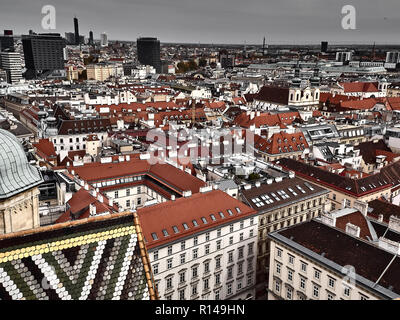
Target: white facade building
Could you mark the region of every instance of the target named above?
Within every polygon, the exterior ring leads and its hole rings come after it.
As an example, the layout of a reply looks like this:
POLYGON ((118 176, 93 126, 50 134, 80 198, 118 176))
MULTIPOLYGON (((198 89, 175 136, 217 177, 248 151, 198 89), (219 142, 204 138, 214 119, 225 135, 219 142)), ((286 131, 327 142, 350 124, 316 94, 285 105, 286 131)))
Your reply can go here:
POLYGON ((219 190, 206 191, 184 198, 151 207, 139 209, 138 213, 144 232, 155 282, 161 300, 223 300, 254 299, 255 294, 257 235, 258 222, 254 210, 219 190), (188 207, 193 207, 197 210, 186 211, 188 207), (168 219, 161 218, 168 215, 168 219))

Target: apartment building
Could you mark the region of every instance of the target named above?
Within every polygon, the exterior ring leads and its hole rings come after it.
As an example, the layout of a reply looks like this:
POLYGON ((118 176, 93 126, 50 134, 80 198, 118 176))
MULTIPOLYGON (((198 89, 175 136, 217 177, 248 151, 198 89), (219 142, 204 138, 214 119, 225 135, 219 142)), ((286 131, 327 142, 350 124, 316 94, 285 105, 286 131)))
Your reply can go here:
POLYGON ((288 300, 375 300, 400 298, 400 283, 398 275, 400 264, 399 259, 393 259, 396 255, 339 229, 324 224, 314 220, 271 233, 269 236, 271 240, 271 249, 270 270, 268 292, 268 299, 273 300, 281 299, 288 300))
POLYGON ((255 210, 221 191, 206 187, 196 194, 160 204, 138 209, 138 216, 143 229, 146 246, 148 250, 156 287, 161 300, 224 300, 253 299, 255 295, 255 285, 257 238, 258 223, 255 210))
POLYGON ((168 200, 199 192, 200 188, 204 187, 206 184, 201 180, 184 171, 169 164, 160 164, 150 165, 148 161, 139 159, 133 155, 123 155, 125 156, 105 157, 99 162, 87 163, 83 165, 71 166, 67 167, 68 171, 84 183, 88 183, 105 195, 118 205, 123 210, 128 210, 134 207, 138 208, 150 204, 155 204, 168 200))
MULTIPOLYGON (((288 178, 278 182, 268 181, 268 184, 257 184, 253 187, 247 186, 240 194, 243 201, 258 212, 258 237, 257 260, 257 283, 265 283, 268 278, 270 249, 269 244, 268 233, 276 231, 311 219, 320 215, 329 208, 329 202, 327 199, 329 191, 319 186, 307 182, 292 175, 292 178, 288 178)), ((260 293, 264 289, 260 286, 260 293)))
POLYGON ((285 169, 294 171, 299 178, 322 186, 330 191, 329 197, 332 210, 343 207, 352 207, 356 201, 368 202, 378 198, 383 197, 390 200, 393 184, 388 173, 379 173, 362 178, 356 179, 340 175, 306 163, 287 158, 278 159, 277 164, 285 169))

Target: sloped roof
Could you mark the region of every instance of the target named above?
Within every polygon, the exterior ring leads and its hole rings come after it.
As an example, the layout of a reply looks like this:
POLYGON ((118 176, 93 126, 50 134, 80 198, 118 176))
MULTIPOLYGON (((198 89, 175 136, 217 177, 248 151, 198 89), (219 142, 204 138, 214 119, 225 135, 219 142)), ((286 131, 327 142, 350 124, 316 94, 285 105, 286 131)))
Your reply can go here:
POLYGON ((12 134, 6 130, 0 129, 0 199, 5 199, 27 190, 36 186, 43 182, 43 180, 38 168, 31 166, 28 162, 28 160, 23 148, 18 139, 12 134))
POLYGON ((129 299, 144 300, 155 299, 154 286, 149 270, 149 259, 142 239, 140 226, 133 213, 122 213, 101 217, 97 217, 49 226, 11 234, 0 236, 0 299, 5 300, 122 300, 129 299))
POLYGON ((186 198, 180 198, 176 200, 164 202, 153 206, 138 209, 138 215, 141 222, 148 249, 164 245, 169 242, 192 235, 196 233, 203 232, 208 229, 223 225, 256 214, 255 210, 238 200, 219 190, 214 190, 204 193, 198 193, 186 198), (157 240, 153 239, 152 233, 157 234, 157 240), (177 226, 178 234, 173 230, 173 226, 177 226), (164 236, 163 230, 168 231, 168 236, 164 236), (187 224, 188 228, 187 230, 183 227, 183 223, 187 224), (196 220, 198 226, 193 225, 193 220, 196 220), (228 208, 232 212, 232 216, 227 212, 228 208), (211 213, 215 217, 215 221, 210 217, 211 213), (219 212, 223 212, 224 218, 219 215, 219 212), (207 223, 202 222, 203 216, 207 223), (236 208, 239 208, 239 213, 236 208))

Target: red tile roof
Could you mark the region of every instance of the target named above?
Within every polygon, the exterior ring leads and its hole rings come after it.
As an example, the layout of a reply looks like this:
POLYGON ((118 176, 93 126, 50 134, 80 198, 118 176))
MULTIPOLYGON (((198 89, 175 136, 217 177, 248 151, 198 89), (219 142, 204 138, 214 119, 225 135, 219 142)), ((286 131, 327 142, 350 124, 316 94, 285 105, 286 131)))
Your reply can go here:
POLYGON ((256 211, 238 200, 231 197, 222 191, 218 190, 214 190, 206 193, 199 193, 187 198, 180 198, 174 201, 169 201, 153 206, 138 209, 138 214, 148 248, 152 248, 164 245, 168 243, 206 230, 212 228, 233 222, 240 219, 256 214, 256 211), (158 240, 153 240, 152 233, 156 233, 158 240), (177 226, 179 232, 175 233, 172 226, 177 226), (165 237, 162 230, 168 231, 169 236, 165 237), (223 212, 225 218, 221 218, 218 212, 223 212), (182 224, 186 223, 189 229, 185 230, 182 224), (193 220, 197 221, 198 225, 196 228, 193 224, 193 220), (206 224, 201 220, 202 216, 207 220, 206 224), (211 213, 215 216, 215 221, 210 217, 211 213), (232 216, 229 215, 228 208, 232 211, 232 216), (239 207, 240 213, 235 209, 239 207))
POLYGON ((344 231, 346 231, 346 223, 350 223, 359 227, 360 229, 360 238, 371 241, 373 238, 370 232, 366 218, 361 212, 357 211, 337 218, 336 221, 336 227, 344 231))
POLYGON ((54 146, 53 142, 48 139, 39 139, 39 143, 34 143, 33 146, 35 148, 38 155, 47 160, 54 159, 57 157, 54 146))
POLYGON ((378 87, 378 83, 376 82, 343 82, 339 84, 345 89, 343 90, 347 93, 366 92, 379 92, 378 87))
POLYGON ((282 154, 294 152, 302 152, 304 149, 309 147, 309 146, 302 132, 299 132, 291 134, 283 132, 272 134, 272 136, 268 139, 265 139, 255 134, 254 141, 254 146, 259 150, 268 154, 282 154))
POLYGON ((146 160, 141 160, 136 158, 132 158, 128 161, 113 163, 89 163, 82 166, 74 167, 67 167, 70 172, 74 170, 77 175, 82 179, 89 182, 102 181, 122 177, 136 175, 145 175, 151 177, 167 187, 172 189, 176 192, 180 194, 184 191, 190 190, 194 193, 198 192, 201 187, 205 186, 205 183, 199 179, 169 164, 156 164, 152 165, 146 160))

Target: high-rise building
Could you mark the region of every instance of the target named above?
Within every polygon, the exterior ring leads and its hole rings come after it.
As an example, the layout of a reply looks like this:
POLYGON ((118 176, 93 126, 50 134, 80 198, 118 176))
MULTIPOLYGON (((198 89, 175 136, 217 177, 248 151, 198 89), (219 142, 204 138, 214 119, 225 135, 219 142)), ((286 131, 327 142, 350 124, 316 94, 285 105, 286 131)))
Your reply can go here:
POLYGON ((102 47, 108 46, 108 39, 106 34, 104 33, 103 32, 100 36, 101 44, 102 47))
POLYGON ((228 53, 228 51, 224 49, 220 51, 219 56, 219 60, 221 64, 221 67, 225 69, 228 68, 233 68, 235 64, 235 54, 228 53))
POLYGON ((0 51, 6 51, 4 50, 10 51, 14 51, 14 42, 13 31, 11 30, 4 30, 4 35, 0 36, 0 51))
POLYGON ((64 55, 63 50, 65 47, 65 40, 57 33, 48 33, 46 34, 40 34, 22 35, 22 41, 25 60, 25 65, 27 69, 27 78, 34 78, 45 71, 64 70, 64 55))
POLYGON ((75 45, 79 45, 80 44, 79 31, 78 20, 75 16, 74 19, 74 33, 75 41, 75 45))
POLYGON ((91 30, 89 33, 89 44, 92 45, 94 44, 93 32, 91 30))
POLYGON ((396 63, 394 64, 400 63, 400 52, 396 51, 391 51, 393 52, 387 52, 386 57, 386 63, 396 63))
POLYGON ((137 38, 137 54, 139 62, 144 65, 151 65, 156 69, 157 73, 161 72, 160 46, 160 41, 156 38, 144 37, 146 38, 137 38))
POLYGON ((344 63, 348 61, 351 61, 352 59, 352 52, 337 52, 336 55, 336 61, 342 62, 344 63))
POLYGON ((322 41, 321 44, 321 52, 326 53, 328 50, 328 42, 326 41, 322 41))
POLYGON ((19 53, 18 52, 4 51, 0 53, 0 68, 6 71, 7 75, 7 82, 11 83, 15 83, 19 82, 22 78, 21 57, 19 53))
POLYGON ((65 35, 65 37, 67 44, 74 45, 75 43, 75 34, 72 32, 66 32, 65 35))

